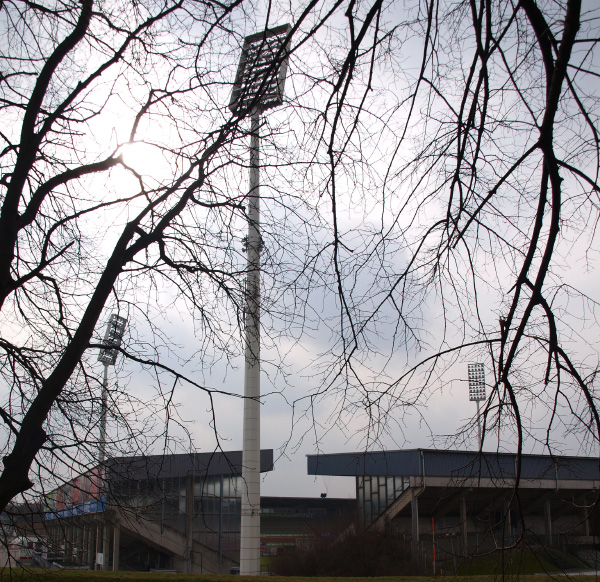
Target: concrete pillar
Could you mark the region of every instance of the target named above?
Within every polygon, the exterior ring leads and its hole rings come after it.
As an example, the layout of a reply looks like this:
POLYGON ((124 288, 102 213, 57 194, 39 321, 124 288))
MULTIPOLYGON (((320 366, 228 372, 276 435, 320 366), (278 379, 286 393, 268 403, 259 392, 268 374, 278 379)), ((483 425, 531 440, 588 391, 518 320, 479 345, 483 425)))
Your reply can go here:
POLYGON ((71 522, 67 521, 64 526, 64 544, 65 548, 64 550, 65 556, 68 562, 72 562, 73 550, 73 527, 71 522))
POLYGON ((110 537, 110 530, 107 524, 102 529, 102 541, 103 563, 102 570, 108 570, 109 566, 110 544, 109 545, 110 537))
POLYGON ((94 564, 94 570, 100 570, 101 566, 98 562, 98 556, 102 551, 102 526, 97 524, 96 529, 95 549, 94 564))
POLYGON ((463 547, 463 554, 466 555, 468 554, 468 531, 467 514, 466 499, 464 496, 460 498, 459 506, 460 504, 460 521, 461 535, 463 547))
POLYGON ((552 526, 551 505, 550 500, 548 497, 545 502, 544 509, 544 519, 545 531, 546 543, 548 547, 552 546, 552 526))
POLYGON ((240 575, 260 575, 260 557, 260 362, 260 253, 261 241, 259 227, 260 221, 259 170, 259 111, 252 113, 251 128, 250 179, 250 192, 248 198, 248 237, 247 241, 248 267, 246 286, 246 309, 245 324, 246 328, 245 357, 242 481, 240 551, 240 575))
POLYGON ((95 564, 96 558, 95 554, 96 540, 96 527, 93 525, 89 525, 88 548, 88 564, 91 570, 95 569, 95 564))
POLYGON ((505 547, 512 543, 513 536, 512 535, 512 522, 511 515, 510 502, 508 499, 504 504, 504 512, 505 518, 504 523, 504 527, 503 546, 505 547))
POLYGON ((86 566, 89 562, 88 556, 89 552, 88 540, 89 536, 89 529, 88 524, 84 522, 82 526, 82 545, 81 564, 86 566))
POLYGON ((88 525, 89 534, 88 535, 88 550, 87 563, 90 569, 93 570, 95 569, 95 564, 96 556, 95 558, 96 535, 96 528, 93 523, 88 525))
POLYGON ((582 508, 583 516, 583 528, 584 532, 583 532, 585 536, 590 536, 590 528, 589 511, 589 507, 586 506, 585 501, 582 508))
POLYGON ((412 498, 411 499, 412 530, 412 557, 414 561, 418 559, 419 531, 419 520, 418 497, 416 493, 414 486, 411 491, 412 498))
POLYGON ((54 524, 50 529, 51 545, 51 553, 56 556, 58 555, 60 551, 58 539, 58 532, 57 528, 54 524))
POLYGON ((193 528, 194 506, 194 475, 187 475, 186 488, 186 550, 185 554, 186 564, 186 573, 193 573, 193 528))
POLYGON ((80 518, 77 528, 77 561, 80 566, 84 565, 84 547, 85 549, 84 540, 84 518, 80 518))
POLYGON ((120 551, 119 553, 120 545, 120 529, 118 525, 113 526, 113 552, 112 567, 112 571, 118 571, 119 567, 119 563, 120 551))
POLYGON ((219 485, 220 489, 219 502, 219 542, 218 546, 219 556, 219 566, 221 566, 223 562, 223 497, 224 479, 223 475, 220 475, 220 481, 219 485))

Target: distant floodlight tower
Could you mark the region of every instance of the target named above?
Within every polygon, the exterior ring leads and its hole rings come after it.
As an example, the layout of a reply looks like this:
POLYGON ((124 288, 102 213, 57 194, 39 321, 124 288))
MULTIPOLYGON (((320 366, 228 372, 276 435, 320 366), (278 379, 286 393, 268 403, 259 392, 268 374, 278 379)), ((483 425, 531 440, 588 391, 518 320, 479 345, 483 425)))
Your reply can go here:
POLYGON ((109 319, 104 338, 104 343, 107 347, 101 349, 97 359, 104 364, 104 374, 101 405, 100 439, 99 446, 99 463, 101 464, 105 461, 106 455, 106 428, 107 406, 108 382, 108 367, 115 364, 118 352, 117 348, 121 345, 126 324, 126 319, 115 314, 112 314, 109 319))
POLYGON ((480 401, 486 400, 485 375, 484 365, 480 363, 474 363, 472 364, 468 364, 469 399, 476 402, 477 406, 477 415, 478 431, 479 447, 481 450, 482 444, 482 437, 480 411, 480 401))
POLYGON ((261 113, 282 103, 291 37, 291 26, 287 24, 248 36, 245 40, 229 105, 232 112, 242 117, 251 115, 251 131, 249 189, 247 209, 248 224, 245 332, 245 367, 243 437, 240 569, 240 575, 260 575, 260 255, 262 243, 260 232, 259 155, 259 129, 261 113))

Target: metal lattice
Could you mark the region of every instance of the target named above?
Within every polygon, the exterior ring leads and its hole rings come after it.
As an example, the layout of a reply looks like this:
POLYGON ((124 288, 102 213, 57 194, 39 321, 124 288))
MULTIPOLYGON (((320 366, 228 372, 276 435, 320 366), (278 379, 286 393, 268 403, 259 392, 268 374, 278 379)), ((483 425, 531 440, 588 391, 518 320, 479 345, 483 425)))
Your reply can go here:
POLYGON ((469 397, 471 401, 482 401, 486 399, 485 374, 484 365, 480 363, 475 363, 473 364, 468 364, 469 397))
POLYGON ((288 62, 288 57, 291 40, 289 33, 292 25, 287 24, 275 28, 266 30, 246 37, 230 101, 229 107, 233 113, 256 111, 261 112, 281 104, 283 100, 283 94, 288 62))
POLYGON ((115 363, 118 352, 117 348, 121 345, 126 323, 126 319, 115 314, 111 314, 104 337, 104 344, 111 347, 101 349, 97 359, 106 365, 114 365, 115 363))

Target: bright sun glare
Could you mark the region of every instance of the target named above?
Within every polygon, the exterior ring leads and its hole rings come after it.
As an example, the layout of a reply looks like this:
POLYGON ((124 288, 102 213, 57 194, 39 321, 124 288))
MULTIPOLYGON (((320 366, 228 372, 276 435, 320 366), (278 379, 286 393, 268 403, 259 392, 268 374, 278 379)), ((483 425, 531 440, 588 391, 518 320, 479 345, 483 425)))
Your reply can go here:
POLYGON ((140 175, 158 180, 165 176, 169 171, 169 166, 167 161, 161 151, 158 147, 145 142, 126 143, 120 150, 124 163, 140 175))

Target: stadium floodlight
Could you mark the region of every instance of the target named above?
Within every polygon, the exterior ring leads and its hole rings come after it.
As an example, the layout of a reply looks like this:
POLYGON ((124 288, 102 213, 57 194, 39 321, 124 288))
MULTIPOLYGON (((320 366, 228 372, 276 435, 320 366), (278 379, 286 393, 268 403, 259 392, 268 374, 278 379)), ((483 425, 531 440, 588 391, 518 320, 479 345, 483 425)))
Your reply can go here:
POLYGON ((288 55, 291 43, 290 31, 292 26, 288 24, 263 31, 246 37, 243 47, 229 106, 232 112, 242 115, 261 113, 268 109, 282 104, 288 61, 288 55))
POLYGON ((99 462, 103 463, 106 456, 106 428, 107 406, 108 382, 108 367, 115 364, 118 353, 118 349, 121 345, 126 325, 126 319, 115 314, 112 314, 109 319, 104 338, 104 343, 105 347, 101 349, 98 356, 98 360, 104 364, 104 373, 101 404, 100 434, 99 445, 99 462))
POLYGON ((260 254, 262 243, 260 232, 259 147, 260 113, 282 104, 290 43, 291 26, 287 24, 248 36, 245 40, 229 106, 232 112, 240 117, 251 116, 251 129, 249 187, 247 210, 248 223, 247 248, 246 308, 245 319, 245 362, 241 517, 240 554, 240 575, 260 575, 260 267, 260 254))
POLYGON ((486 400, 485 375, 485 371, 483 363, 473 363, 468 365, 469 400, 477 403, 477 417, 478 429, 479 447, 482 448, 482 437, 480 411, 480 401, 486 400))
POLYGON ((126 323, 126 319, 115 314, 112 314, 108 322, 104 338, 104 343, 106 347, 101 349, 97 359, 106 366, 115 364, 119 346, 121 345, 126 323))

